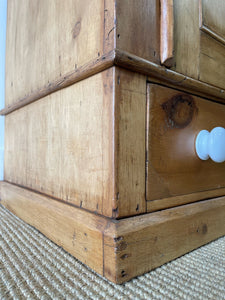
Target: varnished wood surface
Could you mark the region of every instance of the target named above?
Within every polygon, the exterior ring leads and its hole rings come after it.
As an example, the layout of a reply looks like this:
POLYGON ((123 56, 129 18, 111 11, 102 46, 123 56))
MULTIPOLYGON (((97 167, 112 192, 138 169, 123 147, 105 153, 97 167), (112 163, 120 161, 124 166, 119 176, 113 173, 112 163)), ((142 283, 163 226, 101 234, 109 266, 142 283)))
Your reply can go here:
POLYGON ((225 3, 224 1, 216 0, 200 0, 200 26, 201 30, 210 35, 215 39, 224 44, 225 44, 225 26, 224 19, 225 7, 225 3))
POLYGON ((114 64, 121 67, 143 74, 147 75, 149 81, 156 81, 162 83, 160 84, 169 85, 179 90, 189 91, 192 94, 201 96, 208 99, 215 100, 220 102, 225 103, 225 91, 222 89, 192 78, 188 76, 183 75, 166 68, 145 60, 126 52, 115 49, 115 53, 114 64))
POLYGON ((104 231, 104 246, 105 260, 105 276, 109 279, 121 283, 157 267, 198 247, 211 241, 216 238, 225 234, 225 197, 209 200, 183 206, 137 217, 125 219, 114 225, 116 228, 116 235, 114 235, 114 239, 110 238, 114 233, 115 229, 110 227, 104 231), (115 268, 114 264, 115 258, 117 263, 115 268))
MULTIPOLYGON (((12 107, 24 99, 32 98, 34 93, 41 97, 46 96, 43 91, 52 91, 57 83, 65 87, 71 80, 76 81, 77 75, 84 68, 103 57, 109 52, 116 48, 122 49, 149 60, 159 63, 159 0, 153 0, 93 0, 69 0, 65 3, 59 0, 41 1, 23 0, 19 1, 9 0, 8 3, 6 65, 6 96, 5 107, 12 107)), ((87 72, 89 77, 92 72, 87 72)))
POLYGON ((145 189, 145 132, 146 122, 145 118, 146 112, 146 76, 119 68, 116 68, 114 81, 115 87, 115 158, 116 162, 115 167, 115 178, 117 210, 115 212, 115 216, 120 217, 140 214, 146 212, 145 189))
POLYGON ((9 0, 8 5, 7 30, 6 53, 6 107, 15 103, 20 99, 30 96, 34 91, 41 90, 47 85, 58 79, 63 79, 65 75, 72 72, 95 58, 96 59, 103 55, 104 5, 104 0, 85 0, 79 1, 67 0, 66 4, 62 1, 58 0, 54 1, 9 0))
POLYGON ((199 72, 200 70, 199 79, 202 81, 207 82, 211 84, 216 86, 220 86, 221 88, 225 89, 225 83, 224 85, 225 79, 225 45, 216 40, 209 35, 204 32, 201 32, 200 40, 201 46, 200 54, 199 59, 200 59, 199 72))
POLYGON ((165 65, 166 67, 170 67, 173 65, 174 59, 174 26, 173 5, 173 0, 160 0, 160 56, 161 64, 165 65))
POLYGON ((116 43, 115 48, 124 51, 132 53, 132 54, 143 58, 152 62, 160 64, 160 0, 116 0, 116 18, 117 22, 115 27, 116 33, 116 43))
POLYGON ((51 83, 51 85, 47 86, 40 90, 35 91, 28 96, 21 99, 15 104, 7 106, 0 111, 0 115, 6 115, 24 106, 61 89, 69 86, 88 77, 98 73, 114 65, 148 76, 148 80, 160 83, 181 90, 213 100, 223 103, 225 103, 225 93, 223 89, 217 87, 178 73, 136 56, 126 52, 117 49, 107 54, 102 57, 87 64, 68 75, 63 79, 59 81, 57 80, 51 83))
MULTIPOLYGON (((225 187, 225 165, 216 163, 211 160, 203 161, 198 158, 195 151, 195 140, 199 132, 203 129, 210 131, 217 126, 225 127, 225 106, 220 104, 209 101, 154 84, 149 84, 148 89, 148 104, 149 124, 147 130, 147 179, 147 200, 154 200, 205 191, 219 189, 225 187)), ((194 193, 192 197, 196 198, 194 193)))
POLYGON ((177 72, 197 80, 199 72, 199 58, 200 44, 199 37, 200 33, 199 26, 199 1, 193 0, 188 0, 182 1, 178 0, 174 0, 174 57, 174 65, 172 69, 177 72))
POLYGON ((122 283, 142 274, 219 237, 225 234, 225 197, 204 201, 158 212, 116 221, 105 218, 51 199, 45 196, 16 186, 5 182, 0 182, 0 203, 29 224, 35 227, 45 235, 60 246, 99 273, 115 283, 122 283))
POLYGON ((0 110, 0 115, 6 115, 31 103, 34 102, 59 90, 67 87, 73 84, 82 80, 105 70, 113 66, 114 56, 114 51, 112 51, 99 58, 95 59, 72 71, 66 74, 62 77, 57 78, 51 82, 47 83, 41 88, 33 91, 29 94, 19 99, 13 104, 6 105, 4 109, 0 110))
POLYGON ((147 201, 147 212, 151 212, 158 211, 164 209, 175 207, 189 203, 196 202, 204 200, 207 200, 216 197, 220 197, 225 195, 225 188, 220 188, 212 190, 207 190, 200 192, 177 196, 165 198, 159 200, 155 200, 147 201))
POLYGON ((33 189, 61 200, 97 213, 116 218, 139 214, 146 212, 145 189, 145 154, 146 76, 118 68, 113 67, 41 99, 7 115, 5 129, 6 134, 5 147, 5 180, 26 187, 33 189), (16 130, 19 123, 20 131, 16 130))
POLYGON ((0 182, 0 203, 16 215, 26 222, 39 230, 50 239, 80 260, 88 265, 102 276, 104 267, 103 262, 103 243, 102 234, 105 228, 108 224, 108 220, 78 208, 71 207, 71 206, 52 199, 48 197, 19 187, 5 182, 0 182))
POLYGON ((113 151, 114 137, 114 110, 113 87, 113 76, 114 68, 109 69, 79 82, 65 89, 60 90, 6 116, 5 123, 5 158, 4 177, 7 181, 30 188, 92 211, 111 216, 114 205, 114 155, 113 151))

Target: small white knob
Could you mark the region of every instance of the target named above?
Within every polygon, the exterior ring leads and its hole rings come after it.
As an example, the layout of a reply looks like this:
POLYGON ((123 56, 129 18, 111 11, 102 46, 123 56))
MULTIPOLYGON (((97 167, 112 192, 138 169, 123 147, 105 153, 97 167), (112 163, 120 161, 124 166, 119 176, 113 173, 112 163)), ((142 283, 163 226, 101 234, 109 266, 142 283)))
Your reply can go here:
POLYGON ((206 160, 210 157, 214 162, 220 163, 225 161, 225 129, 221 127, 215 127, 210 133, 209 131, 205 130, 200 131, 196 139, 195 145, 196 149, 196 152, 198 156, 201 160, 206 160))

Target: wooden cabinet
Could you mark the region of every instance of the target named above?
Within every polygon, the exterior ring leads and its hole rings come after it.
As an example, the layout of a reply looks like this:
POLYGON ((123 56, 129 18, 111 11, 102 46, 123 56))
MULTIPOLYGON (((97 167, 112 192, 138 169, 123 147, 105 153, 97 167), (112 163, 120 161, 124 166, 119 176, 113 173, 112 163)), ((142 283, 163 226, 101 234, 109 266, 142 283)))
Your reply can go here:
POLYGON ((6 92, 5 107, 0 113, 5 116, 5 163, 4 180, 0 184, 1 203, 24 220, 35 227, 59 245, 102 275, 115 282, 121 283, 160 265, 225 234, 225 165, 199 159, 195 152, 195 139, 200 130, 225 125, 224 60, 223 44, 224 32, 223 23, 214 16, 225 16, 225 6, 218 1, 173 0, 108 0, 90 1, 71 0, 64 3, 57 1, 8 0, 8 11, 6 71, 6 92))

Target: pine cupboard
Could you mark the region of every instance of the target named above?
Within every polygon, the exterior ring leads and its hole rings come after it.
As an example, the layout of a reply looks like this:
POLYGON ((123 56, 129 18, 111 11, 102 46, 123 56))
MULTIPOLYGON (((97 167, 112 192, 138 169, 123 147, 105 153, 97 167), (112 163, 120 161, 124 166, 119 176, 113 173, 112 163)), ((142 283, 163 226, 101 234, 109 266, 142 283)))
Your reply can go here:
POLYGON ((0 113, 5 116, 5 154, 4 181, 0 182, 0 198, 3 205, 83 262, 113 282, 121 283, 146 272, 225 234, 225 163, 216 163, 211 160, 201 160, 196 154, 195 141, 200 131, 204 129, 210 131, 215 127, 225 127, 225 98, 224 89, 225 60, 224 27, 222 19, 225 14, 225 7, 220 1, 136 0, 69 0, 65 3, 59 0, 40 1, 22 0, 8 0, 5 108, 0 113))

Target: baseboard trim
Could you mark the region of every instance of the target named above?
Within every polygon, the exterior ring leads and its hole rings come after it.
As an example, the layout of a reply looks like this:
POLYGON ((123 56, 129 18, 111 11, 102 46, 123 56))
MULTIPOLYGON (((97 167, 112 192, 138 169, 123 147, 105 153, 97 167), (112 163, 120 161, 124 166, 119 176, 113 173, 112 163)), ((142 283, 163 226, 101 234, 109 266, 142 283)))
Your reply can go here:
POLYGON ((0 203, 23 220, 36 228, 46 236, 84 263, 111 281, 118 283, 122 283, 151 270, 219 237, 225 235, 225 197, 216 198, 148 214, 119 220, 114 220, 88 212, 42 195, 3 181, 0 184, 0 203))

